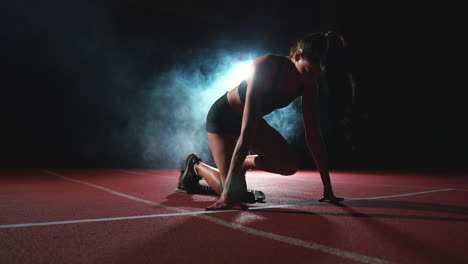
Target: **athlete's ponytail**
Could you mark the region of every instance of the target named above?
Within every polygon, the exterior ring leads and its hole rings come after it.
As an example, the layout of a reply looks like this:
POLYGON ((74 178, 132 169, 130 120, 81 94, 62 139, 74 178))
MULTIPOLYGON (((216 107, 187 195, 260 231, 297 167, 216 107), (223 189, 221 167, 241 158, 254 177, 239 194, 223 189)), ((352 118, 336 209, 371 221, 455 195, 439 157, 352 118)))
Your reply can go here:
MULTIPOLYGON (((321 97, 320 111, 321 115, 328 116, 322 120, 333 119, 328 122, 339 122, 340 124, 345 120, 349 120, 341 132, 351 135, 351 126, 355 103, 355 97, 356 93, 354 79, 351 71, 347 44, 341 34, 332 31, 326 32, 317 32, 309 34, 300 39, 290 50, 290 56, 293 57, 298 50, 302 50, 302 55, 311 62, 319 66, 325 73, 325 78, 319 79, 317 83, 319 87, 319 97, 321 97)), ((331 131, 333 127, 328 127, 324 124, 323 129, 331 131)), ((350 135, 346 140, 350 142, 353 140, 350 135)))
POLYGON ((323 70, 326 68, 328 53, 333 51, 334 49, 338 49, 343 48, 346 44, 342 36, 338 33, 331 31, 325 33, 321 32, 317 32, 309 34, 298 40, 294 46, 290 50, 290 55, 292 58, 297 50, 302 50, 303 56, 309 60, 313 63, 319 65, 323 70))
POLYGON ((355 86, 354 79, 352 74, 349 55, 347 49, 347 44, 345 41, 343 36, 333 31, 329 31, 325 33, 327 45, 326 43, 327 48, 324 56, 322 61, 323 67, 328 66, 329 69, 327 75, 330 74, 329 79, 339 79, 341 78, 344 82, 341 84, 347 87, 342 89, 346 91, 346 96, 352 100, 346 100, 352 104, 354 104, 355 96, 355 86))
POLYGON ((324 52, 322 63, 324 67, 327 65, 328 60, 330 56, 328 55, 335 55, 341 53, 346 46, 346 43, 342 35, 339 34, 333 31, 329 31, 325 33, 326 43, 326 48, 327 46, 325 53, 324 52))

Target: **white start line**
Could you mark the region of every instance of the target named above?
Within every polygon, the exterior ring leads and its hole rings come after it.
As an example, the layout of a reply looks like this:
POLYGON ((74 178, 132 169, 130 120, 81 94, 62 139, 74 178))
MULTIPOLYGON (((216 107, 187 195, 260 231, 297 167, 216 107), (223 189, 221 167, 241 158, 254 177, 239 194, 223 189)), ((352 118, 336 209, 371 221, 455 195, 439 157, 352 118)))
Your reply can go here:
MULTIPOLYGON (((233 229, 254 235, 282 242, 293 245, 316 250, 326 253, 365 263, 393 263, 388 261, 373 257, 367 256, 344 250, 325 246, 317 243, 301 240, 295 238, 255 229, 209 216, 208 214, 222 213, 238 211, 239 210, 209 211, 190 211, 171 206, 165 205, 140 198, 87 182, 70 178, 52 171, 44 170, 43 172, 66 180, 85 185, 108 192, 121 197, 174 211, 175 213, 156 214, 135 216, 104 218, 86 219, 63 221, 31 223, 16 224, 0 225, 0 229, 7 228, 13 228, 58 225, 84 223, 110 221, 129 220, 136 219, 181 216, 193 216, 233 229)), ((346 201, 367 200, 372 200, 388 198, 411 196, 438 192, 451 191, 456 189, 440 189, 435 190, 383 196, 360 198, 356 198, 346 199, 346 201)), ((276 205, 249 208, 246 212, 256 210, 272 208, 284 208, 296 206, 302 206, 322 204, 318 202, 310 202, 294 204, 276 205)))

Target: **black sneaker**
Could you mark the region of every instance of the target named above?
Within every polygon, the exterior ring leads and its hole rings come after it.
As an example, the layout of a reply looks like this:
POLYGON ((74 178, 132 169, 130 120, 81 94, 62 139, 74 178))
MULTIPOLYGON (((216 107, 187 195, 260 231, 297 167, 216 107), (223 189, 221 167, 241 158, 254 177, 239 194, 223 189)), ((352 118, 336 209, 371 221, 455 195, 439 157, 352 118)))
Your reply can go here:
POLYGON ((207 195, 213 195, 217 196, 220 195, 216 193, 212 187, 207 184, 202 183, 198 183, 200 184, 196 185, 196 190, 194 191, 198 194, 207 195))
POLYGON ((185 169, 180 172, 182 172, 179 178, 178 190, 179 189, 185 190, 188 193, 193 193, 195 190, 201 177, 197 174, 194 168, 194 167, 197 163, 201 162, 201 159, 197 157, 195 153, 191 153, 187 158, 185 164, 185 169))

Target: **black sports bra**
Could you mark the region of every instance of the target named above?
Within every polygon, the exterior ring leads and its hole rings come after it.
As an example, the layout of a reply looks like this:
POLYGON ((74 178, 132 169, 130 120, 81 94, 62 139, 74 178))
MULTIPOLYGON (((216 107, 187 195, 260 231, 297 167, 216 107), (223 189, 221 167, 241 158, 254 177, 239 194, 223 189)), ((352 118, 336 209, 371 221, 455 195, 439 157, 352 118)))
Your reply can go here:
MULTIPOLYGON (((291 103, 296 97, 285 99, 285 96, 281 95, 277 93, 277 88, 282 67, 284 65, 285 59, 281 58, 271 89, 268 90, 263 101, 262 110, 262 115, 266 115, 277 109, 283 108, 291 103)), ((238 85, 238 93, 242 102, 245 104, 246 93, 247 87, 247 83, 245 79, 238 85)), ((301 94, 303 88, 301 86, 301 94)))

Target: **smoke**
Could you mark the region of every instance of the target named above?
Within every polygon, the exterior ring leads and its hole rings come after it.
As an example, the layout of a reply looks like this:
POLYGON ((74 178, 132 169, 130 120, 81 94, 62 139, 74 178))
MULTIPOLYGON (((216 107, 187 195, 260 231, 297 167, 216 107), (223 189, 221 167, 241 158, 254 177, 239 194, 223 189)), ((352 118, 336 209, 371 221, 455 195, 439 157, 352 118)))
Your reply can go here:
MULTIPOLYGON (((15 105, 3 112, 5 116, 13 115, 19 119, 34 122, 18 122, 17 131, 26 131, 24 138, 45 138, 30 145, 19 138, 9 143, 12 149, 25 147, 50 150, 46 158, 58 164, 76 164, 80 166, 129 166, 163 168, 179 168, 188 154, 196 151, 205 162, 213 164, 205 127, 206 116, 211 106, 220 96, 240 83, 255 58, 274 49, 261 50, 269 41, 255 33, 236 32, 214 33, 207 40, 191 38, 186 29, 180 33, 165 26, 164 10, 147 10, 142 5, 129 10, 125 2, 113 2, 85 3, 81 1, 54 1, 50 4, 29 1, 8 2, 0 17, 5 22, 1 26, 7 36, 6 41, 1 44, 9 70, 6 75, 15 86, 6 92, 25 101, 11 100, 15 105), (39 133, 34 124, 45 121, 48 125, 39 133), (57 142, 52 149, 49 142, 57 142), (200 48, 209 43, 210 48, 200 48), (148 13, 162 14, 143 16, 148 13)), ((265 118, 289 141, 296 139, 300 118, 297 112, 297 103, 272 113, 265 118)))
MULTIPOLYGON (((241 82, 249 73, 249 68, 256 57, 262 54, 255 52, 236 52, 198 50, 183 55, 169 70, 155 75, 154 79, 146 84, 134 103, 134 107, 129 110, 131 135, 135 136, 141 152, 139 157, 143 159, 144 166, 151 167, 159 167, 176 168, 181 166, 187 155, 193 152, 197 153, 205 162, 212 163, 212 158, 205 128, 207 114, 211 106, 218 98, 241 82)), ((301 119, 297 111, 297 100, 289 106, 274 112, 267 116, 266 120, 282 134, 288 141, 292 141, 298 135, 301 119)))
POLYGON ((301 134, 303 127, 302 123, 303 121, 300 106, 300 98, 296 98, 291 104, 286 107, 277 110, 266 116, 265 120, 281 134, 290 144, 296 141, 301 134))

